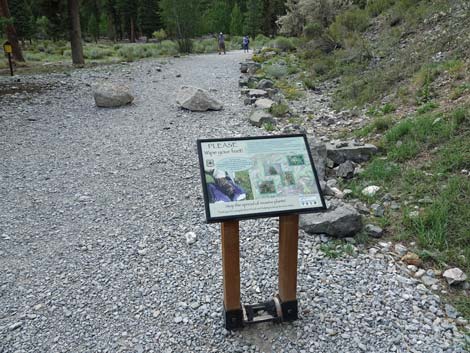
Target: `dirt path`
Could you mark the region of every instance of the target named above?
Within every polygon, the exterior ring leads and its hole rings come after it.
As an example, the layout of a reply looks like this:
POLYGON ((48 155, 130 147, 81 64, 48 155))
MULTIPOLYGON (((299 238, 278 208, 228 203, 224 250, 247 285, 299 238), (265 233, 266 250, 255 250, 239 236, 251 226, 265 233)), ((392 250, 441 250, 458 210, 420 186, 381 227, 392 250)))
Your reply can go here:
MULTIPOLYGON (((28 77, 15 84, 35 85, 36 91, 1 96, 3 110, 0 124, 0 352, 390 352, 461 352, 457 340, 462 337, 454 325, 446 322, 439 298, 427 291, 417 290, 417 284, 390 260, 385 247, 375 254, 363 253, 337 260, 325 258, 319 248, 322 240, 301 234, 299 262, 299 295, 302 319, 295 323, 281 326, 264 325, 232 334, 223 330, 220 245, 219 226, 205 224, 195 144, 196 138, 262 134, 246 122, 247 110, 239 98, 238 65, 246 56, 240 52, 231 52, 226 56, 210 55, 171 59, 161 64, 151 61, 76 71, 70 74, 28 77), (198 86, 209 90, 225 104, 223 112, 193 113, 181 111, 174 104, 176 91, 183 84, 198 86), (102 110, 93 106, 91 85, 106 80, 130 85, 135 92, 135 104, 122 109, 102 110), (189 231, 197 232, 198 242, 188 246, 183 235, 189 231)), ((277 257, 276 219, 242 222, 242 296, 245 304, 267 300, 276 291, 277 257)))

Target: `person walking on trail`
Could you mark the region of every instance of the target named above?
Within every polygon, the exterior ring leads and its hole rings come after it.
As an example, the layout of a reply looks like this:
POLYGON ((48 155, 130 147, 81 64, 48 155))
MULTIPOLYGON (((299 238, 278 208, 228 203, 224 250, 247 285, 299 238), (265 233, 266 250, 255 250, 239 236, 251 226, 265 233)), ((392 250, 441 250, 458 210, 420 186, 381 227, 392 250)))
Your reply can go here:
POLYGON ((218 44, 219 54, 220 56, 223 50, 224 56, 226 53, 225 42, 225 38, 222 32, 221 31, 218 37, 218 44))
POLYGON ((243 43, 243 49, 245 53, 248 53, 249 51, 249 38, 246 34, 243 38, 242 45, 243 43))

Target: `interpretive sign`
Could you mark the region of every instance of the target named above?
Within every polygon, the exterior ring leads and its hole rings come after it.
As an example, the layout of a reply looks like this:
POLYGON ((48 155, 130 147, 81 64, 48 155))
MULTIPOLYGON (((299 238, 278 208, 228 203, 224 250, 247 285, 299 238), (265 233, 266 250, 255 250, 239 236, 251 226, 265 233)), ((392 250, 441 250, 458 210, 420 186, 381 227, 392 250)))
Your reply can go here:
POLYGON ((304 213, 322 210, 326 208, 306 137, 302 135, 272 136, 198 140, 198 151, 206 210, 206 217, 208 222, 215 222, 236 219, 267 217, 285 214, 304 213))

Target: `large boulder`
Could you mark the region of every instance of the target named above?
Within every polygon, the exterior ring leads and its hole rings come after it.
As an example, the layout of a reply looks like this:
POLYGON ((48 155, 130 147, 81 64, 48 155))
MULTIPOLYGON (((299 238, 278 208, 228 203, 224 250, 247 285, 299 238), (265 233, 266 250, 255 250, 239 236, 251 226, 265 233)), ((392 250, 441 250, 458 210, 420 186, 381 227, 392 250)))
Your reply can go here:
POLYGON ((351 205, 340 202, 330 206, 330 208, 325 212, 321 213, 305 214, 300 216, 300 228, 310 234, 326 234, 333 237, 341 238, 353 236, 362 230, 362 217, 351 205))
POLYGON ((360 163, 368 161, 371 157, 373 155, 378 152, 378 148, 371 144, 358 144, 354 142, 345 142, 338 144, 327 144, 327 154, 328 158, 332 160, 336 165, 342 164, 348 160, 352 161, 356 163, 360 163))
POLYGON ((275 120, 271 114, 263 110, 254 110, 251 114, 249 118, 250 123, 255 126, 260 127, 266 123, 275 124, 275 120))
POLYGON ((195 111, 222 110, 223 106, 220 102, 210 96, 208 92, 200 88, 189 86, 182 86, 177 96, 176 103, 182 108, 187 109, 191 111, 195 111))
POLYGON ((326 145, 317 141, 313 139, 309 139, 308 141, 312 157, 317 174, 320 181, 323 181, 325 178, 326 162, 327 154, 326 145))
POLYGON ((94 98, 96 106, 101 107, 110 108, 114 108, 119 107, 130 104, 134 99, 130 92, 128 87, 121 85, 109 83, 105 83, 97 86, 94 90, 94 98))

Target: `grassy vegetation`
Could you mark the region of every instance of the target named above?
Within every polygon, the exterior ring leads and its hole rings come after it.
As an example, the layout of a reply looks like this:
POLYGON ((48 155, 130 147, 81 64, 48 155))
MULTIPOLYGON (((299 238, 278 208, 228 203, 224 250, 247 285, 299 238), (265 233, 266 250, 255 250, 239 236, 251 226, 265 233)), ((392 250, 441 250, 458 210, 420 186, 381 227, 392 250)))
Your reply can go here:
MULTIPOLYGON (((148 58, 155 58, 178 55, 179 51, 178 45, 176 41, 162 39, 157 43, 114 43, 110 42, 88 43, 84 43, 84 57, 88 63, 113 63, 125 61, 130 62, 148 58)), ((47 63, 64 64, 71 64, 71 55, 70 44, 65 41, 38 40, 31 43, 26 43, 23 51, 27 62, 26 66, 33 67, 47 63)), ((294 49, 294 41, 288 38, 280 37, 273 39, 259 35, 251 43, 252 48, 260 48, 268 44, 274 46, 276 51, 289 50, 294 49)), ((217 52, 217 42, 215 38, 193 39, 193 53, 197 54, 212 53, 217 52)), ((242 37, 231 37, 227 36, 226 44, 227 50, 237 50, 241 49, 242 37)), ((7 68, 7 62, 0 62, 0 68, 7 68)))
MULTIPOLYGON (((460 172, 465 169, 470 169, 470 106, 465 105, 446 112, 440 111, 420 114, 408 117, 387 128, 380 143, 384 153, 369 163, 362 174, 356 179, 343 185, 353 190, 354 196, 364 198, 360 192, 364 186, 375 184, 404 201, 402 210, 395 212, 389 209, 386 215, 393 227, 393 233, 400 239, 416 239, 418 244, 435 263, 443 266, 456 265, 470 273, 470 234, 469 230, 470 210, 470 178, 460 172), (410 212, 419 210, 419 217, 410 216, 410 212)), ((372 121, 370 129, 375 129, 375 122, 372 121)), ((380 193, 376 199, 381 197, 380 193)))

